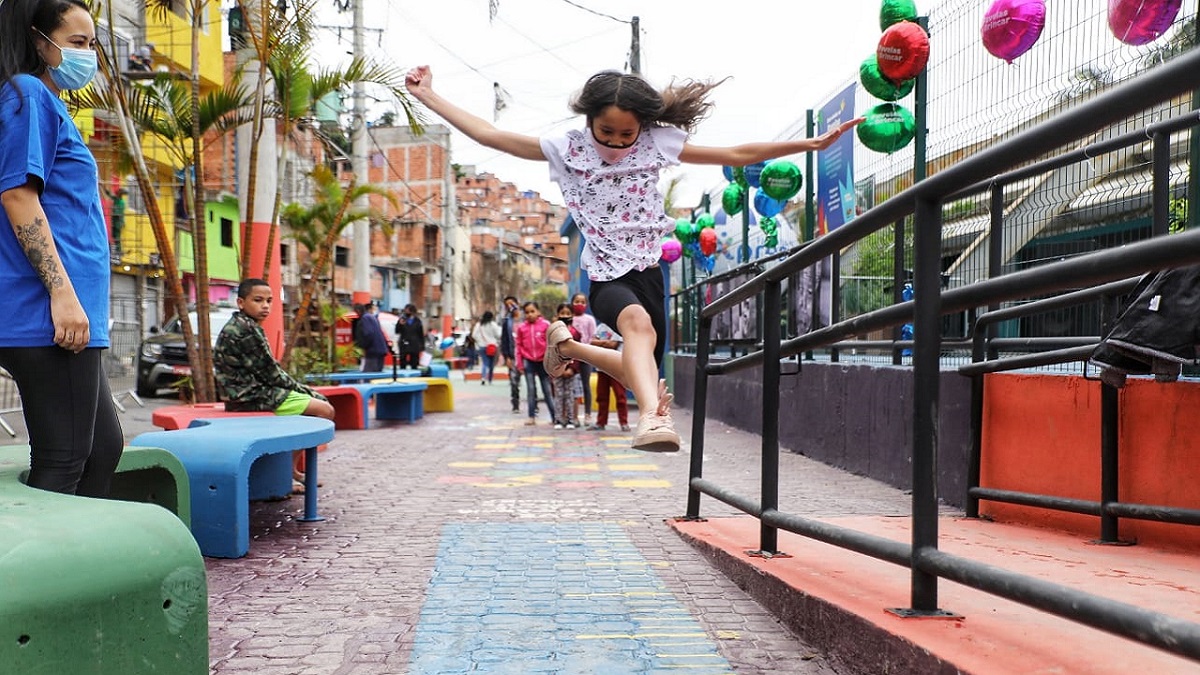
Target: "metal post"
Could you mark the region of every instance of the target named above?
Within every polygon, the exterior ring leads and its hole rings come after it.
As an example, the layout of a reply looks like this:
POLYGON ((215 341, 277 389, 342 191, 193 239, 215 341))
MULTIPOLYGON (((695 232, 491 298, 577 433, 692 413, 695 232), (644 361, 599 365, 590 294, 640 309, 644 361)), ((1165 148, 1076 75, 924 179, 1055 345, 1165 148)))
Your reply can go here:
POLYGON ((695 375, 693 398, 693 410, 688 499, 685 519, 696 520, 700 518, 699 511, 701 493, 690 486, 691 480, 702 478, 704 446, 704 430, 707 402, 707 367, 709 359, 710 338, 712 319, 701 317, 697 336, 695 375))
POLYGON ((632 74, 641 74, 640 63, 640 18, 637 16, 633 16, 631 22, 631 28, 632 34, 631 38, 630 61, 630 70, 632 74))
MULTIPOLYGON (((351 131, 353 172, 358 186, 369 184, 367 157, 368 149, 365 86, 362 82, 354 82, 352 90, 354 108, 351 131)), ((353 282, 351 286, 354 302, 367 302, 370 298, 370 222, 366 219, 360 219, 353 224, 353 282)), ((363 58, 365 54, 364 41, 364 0, 353 0, 353 53, 356 58, 363 58)), ((363 195, 355 201, 355 208, 361 211, 367 209, 367 197, 363 195)))
POLYGON ((742 196, 742 242, 739 251, 738 262, 743 264, 750 261, 750 249, 748 244, 750 211, 752 205, 749 196, 750 191, 748 185, 742 196))
MULTIPOLYGON (((831 270, 830 295, 831 299, 830 314, 830 325, 834 325, 840 322, 841 318, 841 294, 840 287, 841 283, 840 272, 840 253, 835 252, 830 259, 831 270)), ((829 353, 831 362, 835 363, 839 362, 839 350, 835 348, 830 348, 829 353)))
MULTIPOLYGON (((1100 424, 1101 446, 1101 488, 1100 543, 1119 543, 1119 518, 1107 512, 1106 506, 1119 500, 1119 395, 1116 388, 1101 382, 1101 417, 1100 424)), ((1107 335, 1120 312, 1116 297, 1107 297, 1103 303, 1102 316, 1102 334, 1107 335)))
MULTIPOLYGON (((901 219, 896 221, 893 225, 894 246, 893 251, 893 292, 892 296, 893 304, 900 304, 903 300, 903 286, 906 281, 905 270, 905 221, 901 219)), ((892 350, 892 365, 902 365, 902 349, 894 346, 892 350)), ((898 340, 902 338, 903 327, 899 325, 893 328, 893 339, 898 340)))
MULTIPOLYGON (((780 281, 774 281, 767 284, 764 290, 763 352, 762 407, 761 504, 763 514, 778 510, 779 492, 779 446, 780 370, 780 351, 781 333, 779 319, 782 308, 782 285, 780 281)), ((779 556, 777 527, 766 525, 765 519, 760 519, 760 549, 755 553, 765 556, 779 556)))
POLYGON ((1152 159, 1152 230, 1153 236, 1162 236, 1169 233, 1170 219, 1170 135, 1164 132, 1155 132, 1153 136, 1152 159))

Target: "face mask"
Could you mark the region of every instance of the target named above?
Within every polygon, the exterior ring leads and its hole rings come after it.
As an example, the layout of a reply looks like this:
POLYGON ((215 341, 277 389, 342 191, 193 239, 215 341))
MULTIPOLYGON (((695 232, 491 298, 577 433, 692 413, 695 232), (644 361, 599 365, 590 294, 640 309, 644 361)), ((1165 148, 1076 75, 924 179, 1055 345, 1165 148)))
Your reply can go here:
POLYGON ((572 309, 574 315, 579 316, 583 315, 586 309, 586 304, 573 304, 572 309))
POLYGON ((97 72, 98 64, 96 51, 89 49, 65 48, 57 45, 42 32, 43 37, 62 52, 62 61, 58 67, 48 66, 51 79, 60 90, 78 90, 87 86, 92 80, 97 72))
POLYGON ((607 144, 597 139, 593 130, 591 135, 594 146, 602 160, 609 164, 615 164, 623 159, 632 152, 634 146, 637 140, 636 138, 627 146, 607 144))

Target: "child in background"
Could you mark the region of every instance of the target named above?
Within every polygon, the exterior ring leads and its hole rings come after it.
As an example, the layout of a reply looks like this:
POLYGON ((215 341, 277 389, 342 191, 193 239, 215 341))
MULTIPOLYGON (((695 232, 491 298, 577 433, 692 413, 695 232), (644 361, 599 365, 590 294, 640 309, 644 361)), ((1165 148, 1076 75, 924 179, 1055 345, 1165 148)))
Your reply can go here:
MULTIPOLYGON (((556 374, 551 376, 551 386, 553 394, 553 407, 556 429, 575 429, 578 425, 576 386, 578 379, 578 363, 570 361, 556 374)), ((563 303, 556 308, 556 320, 567 326, 573 337, 578 340, 578 332, 572 325, 573 316, 571 306, 563 303)))
MULTIPOLYGON (((631 430, 628 424, 628 407, 627 394, 623 385, 605 371, 596 369, 596 399, 598 411, 595 424, 588 426, 589 430, 605 430, 609 414, 610 388, 615 401, 620 431, 627 432, 631 430)), ((616 350, 620 351, 622 339, 606 324, 599 324, 591 344, 601 348, 616 350)))

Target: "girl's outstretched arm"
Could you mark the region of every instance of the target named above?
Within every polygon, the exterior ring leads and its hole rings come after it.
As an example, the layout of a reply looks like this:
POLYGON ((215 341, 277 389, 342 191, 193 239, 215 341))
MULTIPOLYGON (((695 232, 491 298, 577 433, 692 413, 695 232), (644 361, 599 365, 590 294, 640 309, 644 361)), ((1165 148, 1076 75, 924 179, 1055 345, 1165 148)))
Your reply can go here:
POLYGON ((773 142, 752 143, 729 147, 707 147, 685 144, 680 155, 680 162, 695 164, 713 164, 733 166, 742 166, 776 158, 806 152, 823 150, 830 146, 845 133, 865 119, 861 117, 847 121, 819 136, 813 138, 773 142))
POLYGON ((458 130, 482 145, 525 159, 546 161, 538 138, 501 130, 485 120, 460 108, 433 91, 431 69, 427 66, 419 66, 409 71, 406 76, 406 87, 415 98, 458 130))

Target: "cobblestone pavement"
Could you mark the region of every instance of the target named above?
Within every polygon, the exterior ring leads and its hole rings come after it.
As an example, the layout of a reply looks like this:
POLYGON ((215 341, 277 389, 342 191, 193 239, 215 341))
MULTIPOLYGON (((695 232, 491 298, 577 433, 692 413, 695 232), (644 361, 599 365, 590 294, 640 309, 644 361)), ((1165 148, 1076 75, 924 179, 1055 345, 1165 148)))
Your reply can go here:
MULTIPOLYGON (((456 412, 427 414, 418 424, 383 424, 366 431, 340 431, 320 460, 322 522, 298 523, 302 498, 252 505, 250 553, 239 560, 208 559, 211 672, 222 675, 364 675, 486 672, 643 673, 833 674, 842 669, 797 638, 673 533, 663 521, 685 511, 688 452, 665 455, 631 452, 628 433, 552 429, 543 416, 538 426, 524 427, 525 416, 510 414, 506 382, 484 387, 454 374, 456 412), (663 645, 645 625, 562 628, 580 616, 562 600, 603 589, 603 574, 622 561, 633 564, 635 575, 615 574, 612 589, 627 599, 650 583, 663 605, 656 610, 683 621, 678 632, 695 637, 691 650, 705 659, 687 664, 663 661, 663 645), (565 657, 583 648, 583 657, 535 669, 517 667, 522 651, 539 649, 565 657), (614 539, 564 553, 556 550, 563 541, 588 536, 614 539), (497 634, 505 626, 516 644, 478 645, 497 634), (606 633, 630 634, 581 646, 582 640, 606 633), (460 625, 444 620, 454 614, 472 619, 460 625)), ((781 460, 781 502, 804 505, 804 515, 907 514, 908 497, 896 490, 786 452, 781 460)), ((704 473, 745 494, 757 494, 759 437, 710 422, 704 473)), ((131 407, 122 417, 128 438, 147 429, 151 408, 172 401, 150 401, 147 408, 131 407)), ((732 510, 706 498, 702 516, 732 515, 732 510)), ((677 409, 676 421, 686 438, 691 416, 677 409)))

